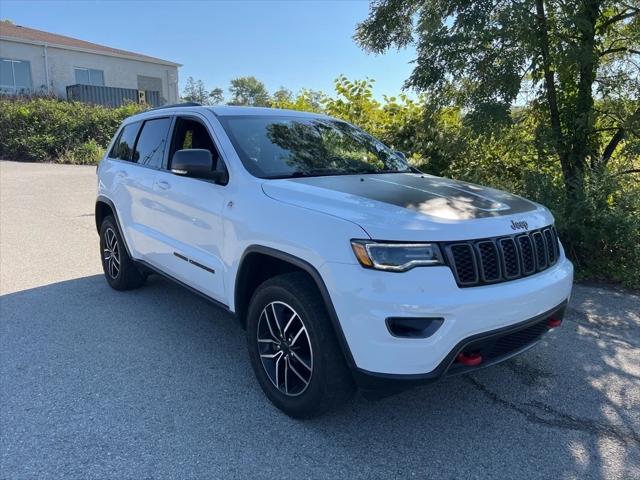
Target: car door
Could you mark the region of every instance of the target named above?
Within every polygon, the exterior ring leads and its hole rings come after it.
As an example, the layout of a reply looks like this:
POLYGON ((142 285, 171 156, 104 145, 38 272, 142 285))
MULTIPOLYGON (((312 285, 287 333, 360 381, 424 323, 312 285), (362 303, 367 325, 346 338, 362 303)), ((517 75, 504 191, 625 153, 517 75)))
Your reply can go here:
POLYGON ((215 162, 223 162, 203 117, 194 114, 193 116, 179 116, 175 118, 170 152, 168 156, 168 168, 159 170, 154 181, 154 207, 153 228, 159 232, 158 243, 151 254, 152 262, 155 266, 178 280, 219 301, 224 300, 224 289, 223 278, 224 265, 221 259, 223 236, 223 226, 222 215, 226 192, 225 186, 209 180, 184 177, 170 172, 170 160, 174 152, 181 149, 202 148, 210 150, 215 162))
POLYGON ((145 120, 124 128, 115 153, 118 161, 114 163, 118 180, 116 193, 121 223, 127 243, 134 257, 145 260, 148 254, 154 233, 151 227, 152 219, 155 213, 152 202, 153 187, 157 170, 162 164, 171 122, 171 117, 159 117, 145 120))

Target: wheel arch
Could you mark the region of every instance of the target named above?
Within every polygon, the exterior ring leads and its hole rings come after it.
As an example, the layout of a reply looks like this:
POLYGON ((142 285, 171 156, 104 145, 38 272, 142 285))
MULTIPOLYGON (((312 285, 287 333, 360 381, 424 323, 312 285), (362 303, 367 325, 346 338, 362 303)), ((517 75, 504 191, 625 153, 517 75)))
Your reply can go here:
POLYGON ((117 220, 117 215, 112 201, 107 198, 103 196, 98 196, 95 205, 95 221, 96 229, 99 234, 101 225, 105 217, 109 215, 113 215, 117 220))
POLYGON ((242 327, 246 329, 246 318, 249 302, 253 293, 257 287, 267 279, 279 274, 295 271, 301 271, 309 276, 318 289, 332 324, 333 329, 343 354, 351 370, 355 369, 355 363, 344 334, 327 288, 322 277, 316 268, 306 260, 276 249, 259 245, 250 245, 244 252, 241 258, 235 279, 234 294, 234 305, 236 316, 242 327), (274 270, 266 270, 270 267, 276 266, 274 270), (251 275, 258 270, 258 275, 251 275))
POLYGON ((131 252, 128 246, 127 241, 114 204, 110 199, 102 195, 99 195, 96 200, 95 207, 95 222, 97 231, 99 234, 102 222, 108 215, 112 215, 115 219, 126 250, 129 256, 131 257, 131 252))

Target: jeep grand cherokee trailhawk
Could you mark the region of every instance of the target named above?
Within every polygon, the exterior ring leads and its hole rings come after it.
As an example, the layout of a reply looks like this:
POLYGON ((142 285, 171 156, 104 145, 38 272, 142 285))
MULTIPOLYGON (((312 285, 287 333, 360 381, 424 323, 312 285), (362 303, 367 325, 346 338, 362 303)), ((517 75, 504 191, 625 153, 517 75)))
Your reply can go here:
POLYGON ((353 125, 324 115, 273 109, 233 107, 206 107, 187 104, 151 110, 128 118, 120 127, 98 168, 98 194, 94 217, 100 234, 100 252, 106 278, 112 287, 119 290, 141 287, 149 273, 160 273, 229 310, 245 329, 250 359, 260 385, 270 400, 287 414, 298 417, 315 415, 342 401, 358 386, 367 395, 384 395, 411 385, 473 370, 510 358, 534 345, 546 331, 560 325, 572 285, 573 270, 558 239, 552 215, 545 207, 502 191, 425 174, 411 167, 403 156, 353 125))

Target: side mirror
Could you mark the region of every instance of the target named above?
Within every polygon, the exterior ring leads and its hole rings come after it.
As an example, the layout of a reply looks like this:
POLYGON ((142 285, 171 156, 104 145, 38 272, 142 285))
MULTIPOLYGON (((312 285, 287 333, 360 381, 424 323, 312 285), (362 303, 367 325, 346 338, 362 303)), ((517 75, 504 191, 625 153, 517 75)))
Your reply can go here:
POLYGON ((175 152, 172 159, 171 166, 172 173, 179 175, 197 178, 209 179, 218 182, 225 178, 226 172, 213 169, 213 160, 211 152, 206 149, 183 149, 175 152))

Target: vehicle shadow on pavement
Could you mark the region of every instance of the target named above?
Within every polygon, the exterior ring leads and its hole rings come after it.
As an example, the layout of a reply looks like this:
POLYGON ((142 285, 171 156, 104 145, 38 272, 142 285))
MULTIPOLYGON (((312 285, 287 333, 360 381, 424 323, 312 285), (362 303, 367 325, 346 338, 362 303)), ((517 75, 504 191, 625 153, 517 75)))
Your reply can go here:
POLYGON ((140 477, 145 476, 220 477, 270 476, 286 468, 283 477, 326 478, 426 477, 629 478, 640 476, 640 385, 639 296, 582 286, 576 292, 563 327, 549 334, 538 346, 516 359, 470 375, 450 378, 372 403, 357 396, 340 410, 309 421, 292 420, 275 409, 262 394, 248 362, 244 333, 231 316, 196 295, 154 275, 143 289, 121 293, 109 289, 102 275, 94 275, 0 296, 1 374, 0 446, 2 471, 8 478, 50 476, 140 477))

